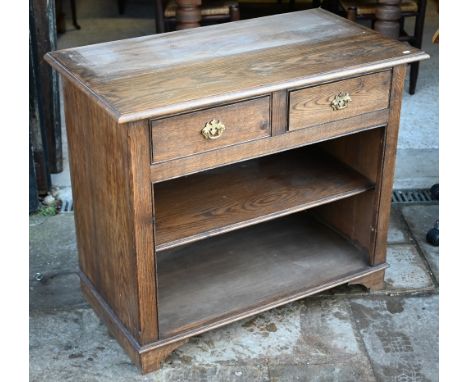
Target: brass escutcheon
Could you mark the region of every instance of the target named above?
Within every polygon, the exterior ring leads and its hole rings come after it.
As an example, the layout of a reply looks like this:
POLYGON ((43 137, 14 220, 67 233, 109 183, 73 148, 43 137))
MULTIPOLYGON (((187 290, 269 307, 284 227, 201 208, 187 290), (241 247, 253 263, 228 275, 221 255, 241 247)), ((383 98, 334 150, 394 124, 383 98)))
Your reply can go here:
POLYGON ((340 110, 345 108, 349 105, 347 104, 352 101, 351 97, 348 92, 340 92, 339 94, 335 96, 333 100, 331 101, 330 105, 333 110, 340 110))
POLYGON ((208 139, 212 140, 220 138, 223 133, 226 129, 224 124, 221 121, 212 119, 211 121, 206 123, 205 127, 201 130, 201 134, 206 138, 204 139, 208 139))

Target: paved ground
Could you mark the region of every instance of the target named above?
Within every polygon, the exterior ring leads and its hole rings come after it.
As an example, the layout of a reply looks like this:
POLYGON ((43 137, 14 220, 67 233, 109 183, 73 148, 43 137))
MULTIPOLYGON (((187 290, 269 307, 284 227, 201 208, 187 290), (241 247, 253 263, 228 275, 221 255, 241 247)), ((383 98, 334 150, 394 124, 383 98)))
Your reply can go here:
POLYGON ((388 259, 390 266, 387 272, 385 290, 371 294, 359 286, 344 286, 273 310, 193 338, 173 354, 159 371, 141 376, 126 355, 82 298, 79 288, 73 214, 64 214, 53 217, 31 216, 30 222, 30 381, 37 381, 245 381, 438 381, 438 249, 426 244, 423 237, 438 215, 438 205, 412 206, 393 209, 389 236, 388 259), (44 277, 39 281, 33 276, 40 272, 44 277))

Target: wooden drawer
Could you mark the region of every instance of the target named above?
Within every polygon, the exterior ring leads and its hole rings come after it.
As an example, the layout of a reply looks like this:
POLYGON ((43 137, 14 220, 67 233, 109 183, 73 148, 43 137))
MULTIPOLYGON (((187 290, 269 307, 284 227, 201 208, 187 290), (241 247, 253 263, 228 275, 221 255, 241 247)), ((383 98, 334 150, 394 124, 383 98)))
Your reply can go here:
POLYGON ((354 78, 290 92, 289 105, 289 130, 296 130, 324 123, 347 118, 370 112, 388 108, 389 104, 389 97, 391 78, 391 71, 385 71, 354 78), (339 102, 340 99, 346 98, 346 93, 349 95, 348 102, 344 99, 340 106, 339 102))
POLYGON ((184 157, 254 140, 271 136, 270 109, 270 96, 259 98, 185 114, 151 121, 152 133, 152 150, 153 162, 161 162, 173 159, 184 157), (214 120, 221 122, 224 128, 219 137, 212 135, 204 136, 202 132, 205 126, 214 120))

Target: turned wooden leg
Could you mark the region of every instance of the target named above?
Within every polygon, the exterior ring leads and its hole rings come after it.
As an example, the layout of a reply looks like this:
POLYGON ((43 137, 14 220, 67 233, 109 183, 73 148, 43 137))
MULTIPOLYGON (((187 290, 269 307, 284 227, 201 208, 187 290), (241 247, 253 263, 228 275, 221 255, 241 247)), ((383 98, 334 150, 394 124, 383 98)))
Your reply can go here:
POLYGON ((142 373, 146 373, 158 370, 169 355, 178 348, 184 344, 188 342, 188 339, 184 339, 177 342, 171 343, 165 346, 148 351, 141 354, 141 369, 142 373))
POLYGON ((177 30, 193 28, 200 26, 201 16, 201 0, 176 0, 177 5, 176 12, 176 28, 177 30))
POLYGON ((352 281, 347 284, 352 285, 358 284, 364 286, 371 291, 374 291, 383 289, 385 284, 384 283, 385 269, 381 270, 371 274, 352 281))
POLYGON ((347 9, 347 19, 355 22, 357 18, 357 8, 353 6, 347 9))
POLYGON ((229 9, 230 13, 230 21, 236 21, 240 20, 240 13, 238 5, 231 5, 229 9))
POLYGON ((155 17, 156 33, 164 33, 166 30, 164 16, 164 11, 163 0, 155 0, 155 17))
POLYGON ((375 30, 386 36, 397 39, 399 38, 400 28, 400 21, 401 15, 400 0, 379 0, 379 6, 376 11, 376 21, 374 25, 375 30))

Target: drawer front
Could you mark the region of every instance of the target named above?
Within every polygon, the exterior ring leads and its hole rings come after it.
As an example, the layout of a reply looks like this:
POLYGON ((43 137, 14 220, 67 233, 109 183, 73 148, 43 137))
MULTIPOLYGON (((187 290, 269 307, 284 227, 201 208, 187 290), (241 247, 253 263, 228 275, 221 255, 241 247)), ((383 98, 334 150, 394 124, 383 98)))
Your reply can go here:
POLYGON ((151 121, 153 156, 154 163, 180 158, 254 140, 271 136, 270 109, 270 96, 264 97, 186 114, 151 121))
POLYGON ((295 130, 305 128, 324 123, 347 118, 370 112, 388 108, 391 79, 391 71, 379 72, 355 78, 298 90, 290 92, 289 105, 289 130, 295 130))

